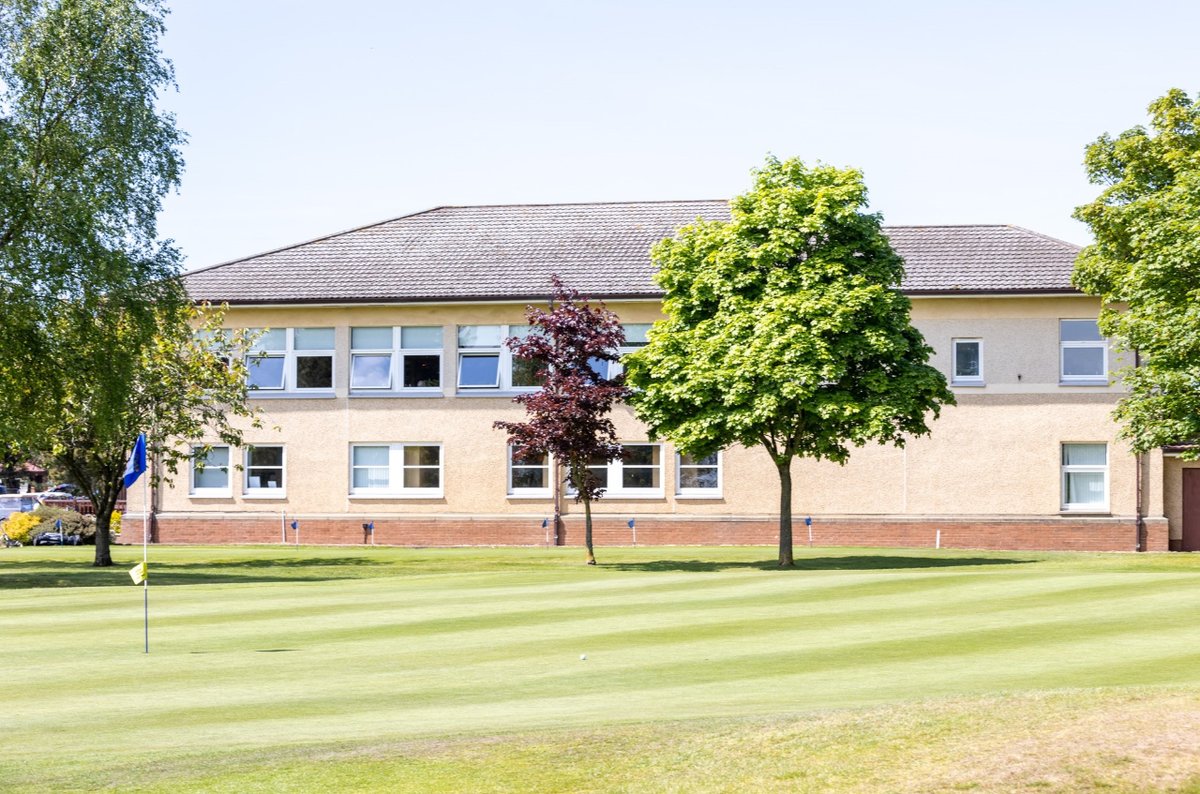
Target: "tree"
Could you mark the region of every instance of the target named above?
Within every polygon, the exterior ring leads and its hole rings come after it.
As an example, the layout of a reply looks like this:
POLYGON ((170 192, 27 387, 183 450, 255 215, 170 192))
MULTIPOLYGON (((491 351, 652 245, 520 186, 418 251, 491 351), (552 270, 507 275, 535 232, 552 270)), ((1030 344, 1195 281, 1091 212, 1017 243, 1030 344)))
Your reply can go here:
POLYGON ((50 320, 68 303, 96 307, 122 305, 123 322, 139 322, 148 330, 158 325, 152 306, 182 301, 182 292, 172 278, 179 270, 179 255, 172 245, 157 242, 155 219, 165 193, 178 184, 183 136, 176 128, 173 117, 156 109, 157 94, 173 85, 172 68, 159 51, 164 12, 158 0, 0 0, 0 305, 4 305, 4 322, 0 324, 0 438, 15 444, 37 437, 59 420, 47 412, 44 393, 54 389, 63 357, 78 341, 50 336, 65 329, 50 320))
POLYGON ((191 449, 179 442, 210 435, 230 445, 241 445, 243 425, 262 426, 256 411, 248 403, 245 359, 251 339, 246 331, 226 332, 219 330, 221 313, 193 307, 170 305, 154 311, 149 332, 146 321, 115 305, 93 306, 73 303, 63 305, 52 321, 55 336, 79 340, 71 366, 60 373, 50 409, 59 420, 43 437, 52 457, 92 501, 97 518, 94 566, 112 566, 109 544, 110 517, 123 485, 122 478, 133 442, 140 432, 148 432, 147 454, 158 463, 150 475, 154 481, 169 480, 182 462, 191 460, 191 449))
POLYGON ((614 403, 629 396, 621 374, 611 380, 596 371, 617 360, 617 348, 624 343, 624 332, 617 316, 602 305, 595 307, 553 275, 554 295, 549 312, 530 306, 525 313, 533 332, 505 340, 515 357, 532 363, 541 373, 542 388, 536 392, 519 395, 513 401, 524 406, 529 417, 527 422, 496 421, 493 426, 507 431, 515 458, 549 456, 566 466, 567 479, 584 508, 587 564, 595 564, 591 502, 602 497, 605 489, 589 466, 605 464, 622 456, 613 423, 608 417, 614 403))
POLYGON ((667 436, 682 452, 704 456, 733 444, 765 447, 780 477, 779 566, 792 566, 792 461, 799 456, 845 463, 852 447, 871 442, 903 446, 907 437, 929 433, 925 416, 954 401, 943 376, 926 363, 931 350, 910 323, 910 302, 899 290, 904 265, 881 231, 879 215, 862 212, 868 195, 859 172, 769 158, 755 174, 754 188, 731 201, 732 221, 698 221, 652 248, 666 318, 652 326, 648 345, 624 359, 632 404, 653 437, 667 436))
MULTIPOLYGON (((1089 225, 1095 241, 1083 249, 1076 262, 1072 283, 1103 301, 1098 326, 1122 348, 1136 351, 1135 365, 1122 373, 1127 392, 1114 413, 1122 425, 1122 434, 1139 453, 1168 444, 1200 441, 1200 279, 1200 106, 1176 88, 1149 105, 1150 127, 1134 127, 1113 138, 1105 134, 1087 147, 1085 165, 1090 182, 1104 187, 1097 199, 1076 209, 1073 217, 1089 225)), ((1189 448, 1184 457, 1200 458, 1200 448, 1189 448)))

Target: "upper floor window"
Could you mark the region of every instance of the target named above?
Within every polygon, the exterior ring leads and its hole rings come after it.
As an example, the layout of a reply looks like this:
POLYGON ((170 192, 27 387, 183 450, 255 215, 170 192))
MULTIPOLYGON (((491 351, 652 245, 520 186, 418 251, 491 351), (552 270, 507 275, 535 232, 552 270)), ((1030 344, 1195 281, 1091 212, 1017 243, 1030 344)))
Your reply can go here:
POLYGON ((458 327, 458 388, 466 390, 497 389, 536 389, 541 385, 542 368, 539 363, 515 356, 503 342, 511 336, 522 338, 536 331, 532 327, 515 325, 474 325, 458 327))
POLYGON ((1107 358, 1107 342, 1098 329, 1097 321, 1093 319, 1062 319, 1060 323, 1060 378, 1063 383, 1099 385, 1107 384, 1108 363, 1107 358))
POLYGON ((247 358, 247 385, 252 390, 294 391, 299 392, 329 390, 333 388, 334 328, 282 328, 278 329, 250 329, 261 332, 251 348, 251 353, 247 358))
POLYGON ((983 360, 982 356, 983 344, 981 339, 953 339, 952 343, 953 357, 953 365, 952 384, 983 385, 983 360))
POLYGON ((1107 445, 1103 443, 1063 443, 1061 449, 1061 476, 1062 508, 1066 510, 1106 510, 1108 506, 1108 488, 1107 445))
MULTIPOLYGON (((619 358, 648 344, 647 334, 652 325, 651 323, 623 323, 622 326, 625 333, 625 342, 617 351, 619 358)), ((625 369, 620 361, 612 361, 592 360, 592 367, 600 376, 611 379, 622 373, 625 369)))
POLYGON ((442 328, 438 326, 405 326, 401 327, 356 327, 351 329, 351 388, 367 390, 415 390, 440 388, 442 357, 442 328))

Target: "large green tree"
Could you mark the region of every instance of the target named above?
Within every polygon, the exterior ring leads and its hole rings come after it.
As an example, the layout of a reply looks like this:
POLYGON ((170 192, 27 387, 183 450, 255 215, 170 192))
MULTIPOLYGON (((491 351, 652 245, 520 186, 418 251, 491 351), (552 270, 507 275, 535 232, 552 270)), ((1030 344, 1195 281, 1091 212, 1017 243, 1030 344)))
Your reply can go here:
MULTIPOLYGON (((151 311, 148 322, 119 305, 63 304, 51 323, 57 336, 78 340, 71 366, 60 374, 48 408, 57 421, 43 433, 42 446, 92 501, 96 511, 97 525, 94 566, 112 565, 108 533, 111 515, 122 489, 125 466, 138 433, 147 432, 152 480, 167 480, 192 458, 188 440, 206 438, 237 446, 241 444, 245 427, 261 425, 257 412, 249 405, 246 387, 246 363, 250 339, 246 331, 220 331, 221 312, 169 304, 151 311)), ((123 530, 136 535, 139 528, 126 524, 123 530)))
POLYGON ((655 280, 664 290, 664 319, 653 326, 647 346, 624 359, 633 406, 654 437, 666 436, 683 452, 704 456, 732 444, 765 447, 780 477, 779 565, 792 565, 792 461, 799 456, 846 463, 852 447, 872 443, 903 445, 908 437, 928 433, 927 417, 953 398, 942 375, 926 363, 931 350, 910 322, 910 302, 899 290, 904 264, 881 231, 879 215, 866 213, 867 193, 860 172, 770 158, 756 173, 753 189, 731 201, 732 221, 698 221, 653 247, 652 257, 659 270, 655 280))
POLYGON ((0 306, 0 439, 15 443, 38 437, 57 421, 45 396, 58 388, 59 374, 81 340, 60 336, 66 329, 52 322, 67 305, 90 312, 119 308, 124 322, 138 322, 148 334, 159 324, 153 307, 184 302, 182 291, 172 278, 180 268, 175 247, 157 241, 156 218, 164 194, 177 185, 182 162, 179 151, 183 138, 170 115, 156 108, 157 95, 174 85, 171 66, 158 49, 165 11, 157 0, 0 0, 0 306))
MULTIPOLYGON (((1089 225, 1095 240, 1078 257, 1073 278, 1076 286, 1103 299, 1099 327, 1122 347, 1136 352, 1135 365, 1122 372, 1128 392, 1115 410, 1125 436, 1138 453, 1168 444, 1200 441, 1200 107, 1182 91, 1175 88, 1149 105, 1150 125, 1133 127, 1114 138, 1105 134, 1087 147, 1085 165, 1090 181, 1104 188, 1095 200, 1076 209, 1075 217, 1089 225)), ((1200 448, 1191 447, 1184 455, 1194 458, 1200 455, 1200 448)))

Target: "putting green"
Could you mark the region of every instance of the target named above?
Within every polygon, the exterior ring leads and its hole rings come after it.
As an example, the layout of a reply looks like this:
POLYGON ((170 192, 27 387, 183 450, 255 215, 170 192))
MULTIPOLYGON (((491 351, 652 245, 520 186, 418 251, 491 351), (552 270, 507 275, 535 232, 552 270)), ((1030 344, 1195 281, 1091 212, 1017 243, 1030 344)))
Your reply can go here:
POLYGON ((1200 685, 1200 557, 1185 555, 1084 555, 993 552, 803 549, 796 570, 776 571, 770 550, 739 548, 600 549, 600 566, 583 566, 579 549, 408 550, 398 549, 254 547, 151 549, 150 654, 142 653, 142 592, 125 573, 142 550, 118 549, 118 570, 91 570, 88 549, 10 549, 0 555, 0 587, 6 599, 0 629, 9 681, 3 700, 5 734, 11 749, 0 761, 0 789, 154 785, 179 788, 173 776, 192 776, 198 767, 233 775, 263 754, 390 746, 406 741, 556 730, 591 730, 677 721, 754 718, 1047 690, 1200 685))

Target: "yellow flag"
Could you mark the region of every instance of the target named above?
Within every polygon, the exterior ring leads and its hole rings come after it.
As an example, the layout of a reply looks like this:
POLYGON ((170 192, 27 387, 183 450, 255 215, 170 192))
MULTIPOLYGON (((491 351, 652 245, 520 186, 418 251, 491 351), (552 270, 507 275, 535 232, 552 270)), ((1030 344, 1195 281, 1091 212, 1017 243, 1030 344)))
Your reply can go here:
POLYGON ((140 562, 130 569, 129 573, 134 584, 141 584, 147 577, 146 563, 140 562))

